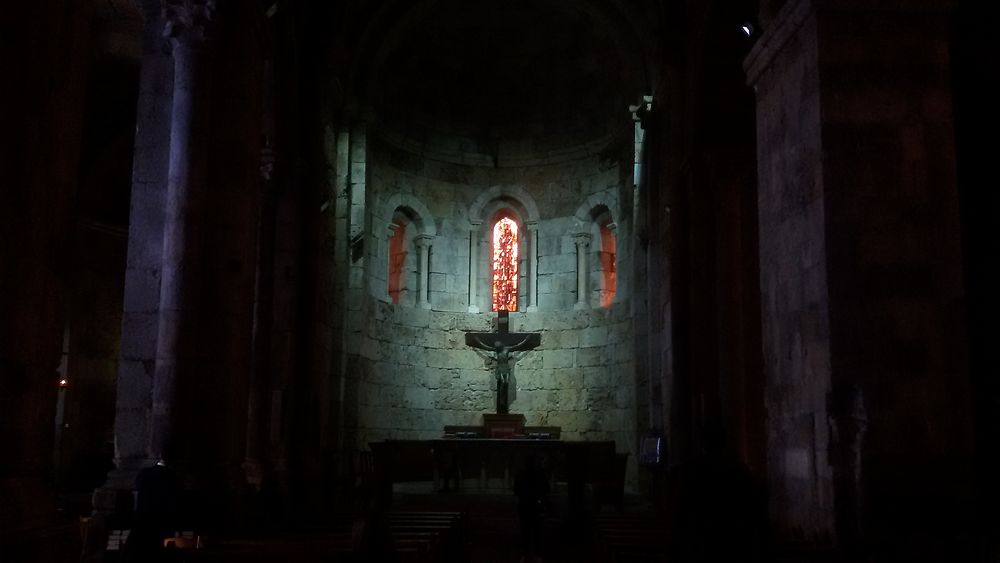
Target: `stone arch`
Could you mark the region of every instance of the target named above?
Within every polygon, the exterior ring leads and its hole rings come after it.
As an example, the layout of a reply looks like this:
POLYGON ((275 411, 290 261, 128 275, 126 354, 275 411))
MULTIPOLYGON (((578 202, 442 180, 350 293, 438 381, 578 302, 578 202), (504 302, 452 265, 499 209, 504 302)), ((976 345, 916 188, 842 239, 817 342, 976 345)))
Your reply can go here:
POLYGON ((618 236, 616 218, 619 217, 612 206, 617 202, 613 199, 610 206, 601 196, 605 194, 594 194, 578 208, 575 214, 579 234, 586 242, 586 248, 579 250, 585 255, 578 257, 578 306, 611 307, 618 292, 618 236))
POLYGON ((519 234, 519 250, 517 285, 518 299, 517 310, 525 310, 536 305, 537 236, 536 228, 540 217, 537 204, 527 191, 517 186, 494 186, 479 195, 469 208, 471 250, 470 255, 470 311, 488 310, 492 308, 493 287, 492 282, 492 237, 494 224, 504 216, 510 217, 517 225, 519 234))
POLYGON ((595 218, 594 210, 602 207, 608 211, 615 220, 620 220, 622 216, 619 207, 618 199, 613 194, 606 192, 592 194, 582 203, 578 207, 574 215, 578 225, 583 231, 589 224, 593 223, 595 218))
POLYGON ((497 202, 504 202, 521 214, 521 218, 527 223, 537 223, 540 218, 537 204, 532 196, 524 189, 518 186, 497 185, 490 188, 479 195, 469 208, 469 219, 471 223, 478 224, 488 219, 488 207, 497 202))
MULTIPOLYGON (((391 219, 398 209, 409 210, 407 211, 414 219, 414 223, 416 223, 421 234, 429 236, 436 236, 436 224, 434 219, 428 208, 416 197, 410 194, 406 194, 396 193, 389 198, 383 208, 384 210, 383 216, 391 223, 391 219)), ((389 224, 384 225, 388 228, 389 224)))
POLYGON ((383 244, 380 239, 377 261, 385 270, 384 283, 380 283, 384 289, 383 298, 395 304, 429 308, 428 293, 430 247, 437 233, 435 220, 426 206, 417 198, 409 194, 396 194, 390 197, 384 205, 381 219, 383 244))

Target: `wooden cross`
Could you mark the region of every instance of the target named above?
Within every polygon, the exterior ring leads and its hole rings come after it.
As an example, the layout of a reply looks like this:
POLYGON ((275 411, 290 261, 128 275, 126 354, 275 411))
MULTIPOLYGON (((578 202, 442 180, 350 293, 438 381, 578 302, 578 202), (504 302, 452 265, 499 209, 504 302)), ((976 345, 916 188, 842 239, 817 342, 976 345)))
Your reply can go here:
POLYGON ((535 348, 540 345, 541 333, 509 333, 509 311, 500 310, 498 314, 498 327, 497 332, 488 333, 474 332, 465 332, 465 340, 467 345, 477 349, 493 352, 496 365, 497 395, 497 403, 496 410, 497 414, 507 414, 509 410, 508 387, 512 366, 514 359, 512 353, 520 351, 527 351, 535 348))

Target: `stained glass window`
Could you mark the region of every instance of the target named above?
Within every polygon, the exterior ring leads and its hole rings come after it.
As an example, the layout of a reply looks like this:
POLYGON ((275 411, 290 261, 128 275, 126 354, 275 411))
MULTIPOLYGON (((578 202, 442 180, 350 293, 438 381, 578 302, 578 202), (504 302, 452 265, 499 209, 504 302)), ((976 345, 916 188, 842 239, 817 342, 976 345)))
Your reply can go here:
POLYGON ((392 235, 389 240, 388 292, 391 300, 394 304, 399 304, 403 293, 405 292, 405 277, 406 279, 405 267, 407 255, 406 244, 406 224, 399 224, 392 235))
POLYGON ((518 248, 519 237, 517 224, 511 218, 505 217, 495 223, 493 230, 493 262, 492 266, 493 278, 492 282, 493 292, 493 310, 498 311, 502 310, 517 311, 518 248))
POLYGON ((600 260, 599 266, 601 271, 602 283, 600 294, 600 303, 602 307, 610 307, 613 301, 616 291, 616 237, 613 231, 606 224, 600 226, 601 240, 601 249, 599 254, 600 260))

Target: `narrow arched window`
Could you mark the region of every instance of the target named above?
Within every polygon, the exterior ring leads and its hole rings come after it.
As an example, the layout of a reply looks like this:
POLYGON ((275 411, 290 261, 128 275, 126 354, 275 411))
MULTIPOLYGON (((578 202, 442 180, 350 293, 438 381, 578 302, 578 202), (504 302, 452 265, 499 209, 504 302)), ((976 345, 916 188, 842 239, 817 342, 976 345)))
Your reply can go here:
POLYGON ((600 302, 600 307, 611 307, 617 289, 616 270, 616 237, 613 229, 614 225, 606 222, 600 225, 600 235, 599 266, 601 275, 600 302))
POLYGON ((503 217, 494 224, 492 240, 493 250, 492 273, 492 310, 517 311, 518 249, 519 237, 517 224, 510 217, 503 217))
POLYGON ((406 233, 406 223, 401 221, 400 223, 394 223, 393 235, 389 238, 388 291, 392 303, 399 304, 402 296, 406 290, 406 262, 407 256, 406 233))

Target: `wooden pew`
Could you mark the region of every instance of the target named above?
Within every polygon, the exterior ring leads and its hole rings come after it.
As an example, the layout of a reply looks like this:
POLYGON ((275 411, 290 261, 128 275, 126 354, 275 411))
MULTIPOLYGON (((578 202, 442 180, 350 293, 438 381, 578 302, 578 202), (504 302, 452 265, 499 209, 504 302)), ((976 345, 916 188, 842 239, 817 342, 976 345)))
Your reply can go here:
POLYGON ((360 538, 355 527, 356 519, 348 515, 334 516, 321 528, 248 537, 238 537, 200 538, 199 542, 192 538, 179 538, 171 542, 175 547, 164 550, 164 560, 179 563, 260 563, 278 561, 292 563, 359 563, 366 560, 360 550, 360 538))
POLYGON ((231 539, 221 540, 200 549, 179 549, 172 552, 167 551, 168 561, 198 563, 261 563, 278 561, 292 563, 353 563, 363 561, 356 552, 353 540, 350 535, 319 538, 305 538, 292 536, 281 538, 243 539, 231 539))
POLYGON ((667 526, 664 520, 641 517, 611 516, 598 516, 593 520, 594 536, 594 561, 603 561, 621 563, 667 563, 667 526))
POLYGON ((449 511, 391 511, 383 514, 383 523, 398 558, 425 562, 460 563, 467 561, 467 548, 466 517, 464 513, 449 511))

